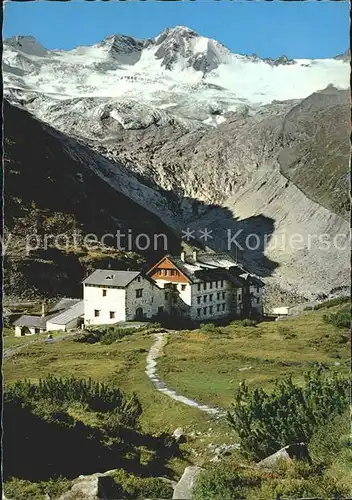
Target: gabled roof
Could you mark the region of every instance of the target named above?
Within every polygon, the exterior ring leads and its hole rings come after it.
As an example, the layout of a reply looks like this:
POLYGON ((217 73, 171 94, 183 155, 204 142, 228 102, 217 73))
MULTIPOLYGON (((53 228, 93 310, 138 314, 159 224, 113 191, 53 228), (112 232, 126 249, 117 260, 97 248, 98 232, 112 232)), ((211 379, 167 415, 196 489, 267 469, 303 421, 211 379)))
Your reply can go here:
POLYGON ((13 324, 14 326, 25 327, 44 328, 45 330, 46 324, 46 317, 38 316, 22 315, 21 317, 16 320, 13 324))
POLYGON ((83 316, 84 312, 84 301, 82 300, 77 301, 70 307, 59 314, 50 317, 50 322, 55 324, 64 325, 79 317, 83 316))
POLYGON ((154 269, 166 258, 170 260, 190 281, 192 283, 200 283, 204 281, 209 281, 226 280, 230 281, 237 287, 243 287, 248 283, 254 286, 261 287, 265 285, 262 281, 248 273, 242 266, 235 261, 232 257, 225 253, 202 253, 197 255, 197 261, 190 256, 186 256, 184 260, 177 256, 167 255, 148 271, 148 275, 154 269))
POLYGON ((139 275, 142 273, 139 271, 125 271, 107 270, 97 269, 89 276, 83 281, 84 284, 110 286, 115 286, 125 287, 139 275))

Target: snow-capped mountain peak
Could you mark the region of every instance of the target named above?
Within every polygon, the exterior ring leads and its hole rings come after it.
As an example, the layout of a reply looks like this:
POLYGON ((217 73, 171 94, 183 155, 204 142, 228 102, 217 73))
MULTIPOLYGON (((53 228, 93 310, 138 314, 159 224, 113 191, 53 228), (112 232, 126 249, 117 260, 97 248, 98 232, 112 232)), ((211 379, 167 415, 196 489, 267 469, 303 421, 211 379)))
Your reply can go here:
POLYGON ((132 52, 140 52, 143 48, 143 42, 133 37, 124 35, 119 35, 115 34, 105 38, 99 45, 100 47, 104 47, 111 51, 112 54, 116 53, 121 54, 128 54, 132 52))
POLYGON ((31 55, 43 57, 47 55, 49 51, 45 48, 32 36, 14 36, 6 40, 7 45, 13 47, 14 49, 29 55, 31 55))
POLYGON ((213 70, 220 64, 228 62, 231 54, 229 50, 217 41, 202 36, 193 30, 184 26, 177 26, 174 28, 167 28, 153 40, 158 49, 155 52, 155 58, 161 61, 161 66, 168 70, 192 68, 205 74, 213 70))
MULTIPOLYGON (((60 100, 71 101, 77 98, 87 103, 92 98, 99 108, 108 105, 118 113, 120 123, 125 123, 129 112, 124 103, 136 103, 136 112, 155 117, 161 110, 172 119, 176 118, 188 123, 216 125, 226 120, 226 113, 247 107, 255 107, 272 102, 303 98, 332 84, 338 88, 349 88, 349 65, 345 58, 313 60, 292 60, 285 58, 263 60, 256 56, 234 54, 218 41, 205 37, 184 26, 177 26, 163 31, 154 38, 139 40, 130 36, 115 34, 92 46, 80 46, 70 50, 48 50, 32 37, 14 37, 4 42, 3 67, 5 95, 13 100, 38 102, 37 114, 41 116, 48 107, 60 100), (36 101, 32 101, 34 96, 41 97, 36 101)), ((142 118, 141 123, 150 122, 142 118)))

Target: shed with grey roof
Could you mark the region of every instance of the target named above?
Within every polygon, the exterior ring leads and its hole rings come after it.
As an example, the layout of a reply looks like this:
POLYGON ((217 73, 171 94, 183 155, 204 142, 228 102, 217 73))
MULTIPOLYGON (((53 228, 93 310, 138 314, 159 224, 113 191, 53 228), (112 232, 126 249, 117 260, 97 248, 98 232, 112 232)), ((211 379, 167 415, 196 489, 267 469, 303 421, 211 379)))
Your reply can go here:
POLYGON ((48 331, 61 330, 65 331, 79 326, 83 323, 84 311, 84 300, 76 301, 71 305, 72 306, 61 312, 58 314, 51 316, 49 321, 46 322, 46 330, 48 331))
POLYGON ((22 315, 21 317, 17 319, 14 323, 15 331, 15 336, 21 336, 30 335, 43 332, 46 330, 46 318, 41 316, 22 315))

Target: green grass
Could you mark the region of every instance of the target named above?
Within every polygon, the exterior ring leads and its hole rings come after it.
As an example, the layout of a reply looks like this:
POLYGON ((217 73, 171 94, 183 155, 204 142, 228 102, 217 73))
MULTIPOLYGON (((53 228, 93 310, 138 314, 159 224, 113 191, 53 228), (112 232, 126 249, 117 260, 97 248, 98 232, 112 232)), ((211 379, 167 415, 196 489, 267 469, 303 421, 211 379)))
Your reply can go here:
MULTIPOLYGON (((267 389, 271 387, 274 379, 291 373, 298 383, 302 378, 302 373, 310 368, 315 362, 321 362, 336 370, 348 372, 349 353, 344 332, 323 320, 323 311, 317 311, 280 322, 263 322, 254 327, 242 327, 235 323, 220 329, 220 333, 207 333, 203 331, 194 331, 169 334, 167 344, 164 349, 165 356, 158 359, 158 370, 160 375, 170 388, 201 402, 229 408, 239 383, 245 379, 250 386, 260 386, 267 389)), ((329 309, 335 313, 339 307, 329 309)))
MULTIPOLYGON (((55 344, 42 343, 30 345, 16 353, 11 359, 5 360, 3 366, 5 383, 9 384, 17 380, 29 379, 35 381, 48 375, 63 376, 91 377, 97 380, 108 382, 127 392, 136 392, 142 404, 143 412, 141 419, 142 426, 146 432, 158 433, 163 431, 172 432, 178 427, 203 432, 210 427, 209 417, 198 410, 176 402, 156 390, 147 377, 145 373, 147 353, 155 339, 152 335, 144 333, 137 333, 120 340, 110 345, 78 343, 68 339, 55 344)), ((227 432, 227 426, 223 424, 227 432)))
MULTIPOLYGON (((242 327, 236 324, 221 328, 219 333, 208 333, 199 331, 170 333, 162 355, 158 360, 158 372, 170 387, 179 393, 205 403, 229 408, 239 383, 245 378, 251 386, 270 387, 274 379, 292 372, 295 380, 300 380, 303 374, 315 361, 320 361, 337 370, 348 371, 348 354, 347 345, 339 342, 342 330, 322 321, 323 311, 315 311, 281 322, 263 322, 254 327, 242 327), (251 368, 243 371, 239 368, 251 368)), ((54 344, 44 343, 31 344, 18 351, 12 358, 4 361, 3 370, 6 385, 25 378, 35 381, 46 375, 88 377, 110 383, 129 393, 135 391, 143 407, 141 419, 142 430, 149 433, 172 432, 178 427, 182 427, 187 435, 193 432, 200 433, 181 446, 185 453, 186 460, 202 465, 210 457, 206 447, 210 443, 217 444, 237 442, 237 437, 224 420, 216 421, 203 412, 172 400, 156 390, 145 374, 146 358, 155 336, 144 332, 137 332, 110 345, 79 343, 70 338, 54 344)), ((171 459, 170 465, 176 473, 181 474, 185 466, 185 459, 171 459)), ((339 308, 331 308, 332 313, 339 308)))
MULTIPOLYGON (((48 335, 48 332, 40 333, 31 335, 27 335, 22 337, 15 337, 14 330, 13 328, 5 327, 3 330, 3 340, 4 348, 10 348, 20 346, 31 343, 36 340, 41 339, 46 339, 48 335)), ((64 331, 53 331, 49 333, 52 333, 53 338, 62 336, 66 335, 64 331)))

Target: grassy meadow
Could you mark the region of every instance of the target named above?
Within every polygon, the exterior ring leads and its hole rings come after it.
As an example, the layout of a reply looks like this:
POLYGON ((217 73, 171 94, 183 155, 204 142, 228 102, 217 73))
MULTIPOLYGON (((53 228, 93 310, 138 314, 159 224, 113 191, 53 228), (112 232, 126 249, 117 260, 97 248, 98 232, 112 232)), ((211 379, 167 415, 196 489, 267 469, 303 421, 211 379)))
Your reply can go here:
MULTIPOLYGON (((227 327, 215 328, 212 332, 204 329, 170 334, 164 350, 164 356, 158 359, 158 373, 169 387, 200 402, 229 408, 239 383, 245 379, 250 386, 259 386, 267 389, 271 387, 274 380, 290 373, 297 382, 302 379, 302 374, 317 362, 323 363, 332 370, 348 373, 349 367, 348 331, 337 327, 324 321, 323 317, 326 311, 322 309, 314 312, 307 312, 300 316, 277 322, 262 322, 255 326, 242 327, 239 322, 234 322, 227 327)), ((337 306, 329 309, 330 314, 339 311, 341 306, 337 306)))

